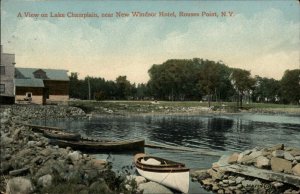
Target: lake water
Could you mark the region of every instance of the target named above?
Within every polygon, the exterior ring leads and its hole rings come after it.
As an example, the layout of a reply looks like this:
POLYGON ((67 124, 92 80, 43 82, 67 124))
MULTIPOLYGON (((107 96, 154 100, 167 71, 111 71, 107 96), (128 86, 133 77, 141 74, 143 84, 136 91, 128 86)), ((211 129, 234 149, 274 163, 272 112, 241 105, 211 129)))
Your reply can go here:
MULTIPOLYGON (((127 139, 138 138, 143 137, 147 143, 197 149, 200 150, 206 149, 211 150, 220 155, 225 153, 240 152, 246 149, 251 149, 257 146, 262 147, 283 143, 287 146, 291 146, 300 147, 300 116, 273 115, 253 114, 234 114, 232 115, 212 115, 190 116, 141 116, 119 117, 98 117, 91 120, 71 121, 65 120, 53 121, 49 120, 45 121, 38 121, 35 123, 46 125, 61 127, 73 131, 79 132, 84 136, 88 136, 100 138, 127 139)), ((213 156, 205 155, 195 152, 167 150, 161 149, 145 148, 145 153, 184 163, 191 169, 198 168, 209 168, 213 162, 218 160, 218 156, 213 156)), ((132 164, 133 155, 129 153, 119 154, 110 153, 109 157, 113 164, 114 170, 120 170, 124 166, 128 166, 132 164)), ((200 184, 191 182, 189 193, 210 193, 201 188, 200 184)), ((98 158, 105 159, 109 156, 106 153, 94 155, 98 158)))

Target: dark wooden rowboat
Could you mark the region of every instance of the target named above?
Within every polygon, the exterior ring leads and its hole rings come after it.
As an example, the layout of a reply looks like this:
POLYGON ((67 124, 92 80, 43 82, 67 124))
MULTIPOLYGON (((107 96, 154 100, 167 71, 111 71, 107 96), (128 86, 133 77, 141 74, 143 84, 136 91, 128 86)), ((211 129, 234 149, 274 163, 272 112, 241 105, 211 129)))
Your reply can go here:
POLYGON ((44 136, 49 138, 65 140, 72 140, 76 141, 80 140, 81 136, 80 134, 76 133, 69 132, 56 130, 44 130, 43 133, 44 136))
POLYGON ((76 141, 80 140, 81 136, 80 134, 66 131, 63 129, 56 127, 44 126, 40 125, 24 124, 25 125, 31 127, 33 131, 41 133, 46 137, 56 139, 68 140, 72 140, 76 141))
POLYGON ((119 141, 115 140, 94 140, 84 139, 82 138, 78 141, 71 141, 55 139, 54 139, 49 142, 53 145, 57 145, 61 147, 70 147, 75 150, 79 150, 88 152, 107 151, 143 151, 144 149, 145 140, 143 139, 123 140, 119 141))
POLYGON ((148 156, 144 154, 137 154, 134 158, 135 165, 137 170, 139 174, 143 176, 147 179, 154 181, 166 186, 182 192, 187 193, 189 189, 189 169, 185 167, 185 164, 169 160, 162 158, 152 156, 148 156))

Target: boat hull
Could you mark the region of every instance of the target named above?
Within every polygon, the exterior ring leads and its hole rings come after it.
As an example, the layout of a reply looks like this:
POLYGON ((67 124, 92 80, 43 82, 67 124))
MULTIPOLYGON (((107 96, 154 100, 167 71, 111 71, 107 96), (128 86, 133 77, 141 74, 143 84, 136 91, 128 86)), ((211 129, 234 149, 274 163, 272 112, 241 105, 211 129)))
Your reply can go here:
POLYGON ((72 140, 76 141, 80 140, 81 136, 80 134, 66 132, 58 131, 49 131, 45 130, 43 133, 45 137, 50 138, 65 140, 72 140))
POLYGON ((144 154, 137 154, 134 158, 135 165, 137 170, 139 174, 149 180, 153 181, 184 193, 188 193, 189 187, 189 169, 185 167, 185 165, 184 164, 168 160, 162 158, 147 156, 144 154), (162 163, 160 164, 154 164, 146 163, 145 159, 151 161, 149 160, 153 159, 162 163))
POLYGON ((79 150, 87 152, 96 152, 113 151, 118 152, 118 151, 122 152, 127 151, 143 151, 145 142, 144 139, 138 140, 115 141, 110 142, 92 141, 83 140, 77 141, 69 141, 56 139, 49 142, 53 145, 57 145, 61 147, 70 147, 75 150, 79 150))
POLYGON ((138 173, 145 178, 158 183, 166 186, 176 190, 180 191, 184 193, 188 193, 189 187, 189 171, 183 172, 153 172, 147 171, 137 168, 138 173))

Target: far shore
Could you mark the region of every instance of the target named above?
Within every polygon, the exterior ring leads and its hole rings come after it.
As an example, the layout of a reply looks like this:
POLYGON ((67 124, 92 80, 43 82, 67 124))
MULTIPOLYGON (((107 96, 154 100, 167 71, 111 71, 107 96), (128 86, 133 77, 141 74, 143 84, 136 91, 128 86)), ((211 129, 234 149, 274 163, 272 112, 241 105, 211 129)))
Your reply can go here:
POLYGON ((189 101, 120 101, 103 101, 81 100, 77 100, 73 101, 69 101, 69 106, 75 106, 81 108, 88 114, 95 116, 99 115, 126 116, 172 115, 175 116, 186 116, 209 115, 228 115, 248 113, 251 114, 280 114, 296 116, 300 115, 300 105, 267 104, 261 103, 254 103, 246 104, 241 108, 237 108, 234 102, 212 102, 211 108, 210 106, 209 108, 207 102, 189 101))

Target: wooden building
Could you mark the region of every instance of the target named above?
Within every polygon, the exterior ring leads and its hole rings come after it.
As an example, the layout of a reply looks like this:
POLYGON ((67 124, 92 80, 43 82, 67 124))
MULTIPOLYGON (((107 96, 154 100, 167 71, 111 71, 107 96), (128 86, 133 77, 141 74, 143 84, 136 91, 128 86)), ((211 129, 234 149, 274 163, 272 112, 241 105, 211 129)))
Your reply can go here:
POLYGON ((27 68, 16 68, 15 71, 16 102, 23 101, 28 101, 37 104, 42 104, 64 102, 69 99, 69 78, 67 74, 67 70, 51 69, 27 68))
POLYGON ((3 48, 1 44, 1 55, 0 62, 1 60, 0 69, 0 104, 13 104, 15 100, 15 90, 14 83, 15 63, 15 54, 3 53, 3 48))

